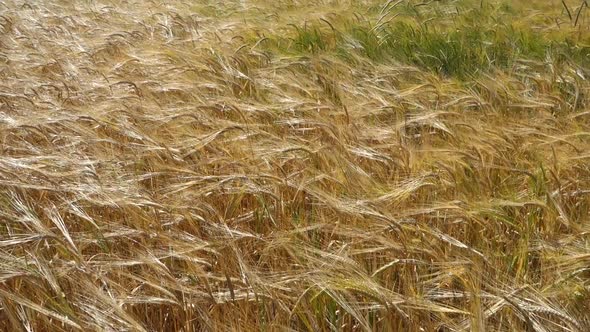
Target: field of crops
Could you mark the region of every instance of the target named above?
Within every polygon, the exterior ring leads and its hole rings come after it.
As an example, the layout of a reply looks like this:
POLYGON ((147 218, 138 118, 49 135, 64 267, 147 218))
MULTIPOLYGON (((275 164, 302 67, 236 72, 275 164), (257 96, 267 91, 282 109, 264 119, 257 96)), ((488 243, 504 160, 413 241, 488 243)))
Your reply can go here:
POLYGON ((590 9, 584 0, 398 0, 276 0, 127 0, 2 0, 0 8, 0 331, 590 331, 590 9))

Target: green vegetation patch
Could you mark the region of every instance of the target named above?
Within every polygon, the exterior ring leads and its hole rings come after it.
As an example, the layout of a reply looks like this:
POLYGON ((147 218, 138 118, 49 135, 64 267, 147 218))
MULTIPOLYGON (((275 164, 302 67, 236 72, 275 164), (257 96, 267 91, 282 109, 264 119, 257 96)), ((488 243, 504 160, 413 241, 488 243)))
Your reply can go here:
POLYGON ((584 43, 583 37, 564 34, 549 35, 545 33, 511 23, 511 17, 520 14, 509 6, 488 7, 454 12, 451 25, 445 12, 439 10, 424 20, 424 15, 394 17, 386 21, 383 16, 375 23, 368 19, 341 20, 336 23, 323 19, 315 23, 305 23, 299 26, 291 25, 285 37, 272 36, 263 44, 272 51, 291 54, 309 54, 335 52, 339 56, 352 61, 359 56, 378 62, 400 62, 431 70, 446 76, 465 77, 496 68, 503 69, 511 68, 518 59, 558 62, 568 61, 584 67, 588 65, 590 50, 589 43, 584 43))

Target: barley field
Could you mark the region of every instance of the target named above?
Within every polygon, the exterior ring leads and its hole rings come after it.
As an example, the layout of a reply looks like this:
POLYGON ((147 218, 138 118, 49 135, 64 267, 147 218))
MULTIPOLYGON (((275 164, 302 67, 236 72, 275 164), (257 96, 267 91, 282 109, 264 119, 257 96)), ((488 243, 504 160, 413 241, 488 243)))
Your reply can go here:
POLYGON ((590 331, 590 7, 584 0, 398 0, 240 0, 49 0, 43 1, 1 0, 0 9, 0 331, 590 331))

